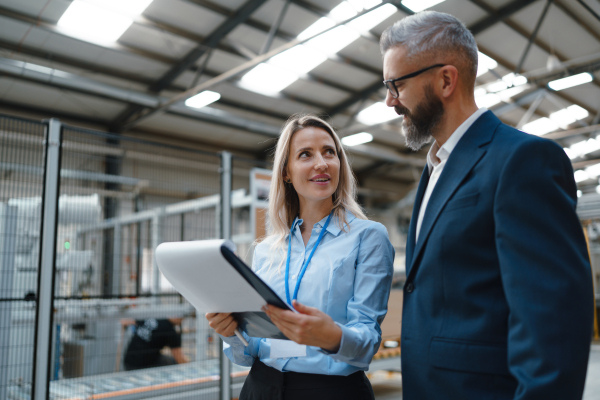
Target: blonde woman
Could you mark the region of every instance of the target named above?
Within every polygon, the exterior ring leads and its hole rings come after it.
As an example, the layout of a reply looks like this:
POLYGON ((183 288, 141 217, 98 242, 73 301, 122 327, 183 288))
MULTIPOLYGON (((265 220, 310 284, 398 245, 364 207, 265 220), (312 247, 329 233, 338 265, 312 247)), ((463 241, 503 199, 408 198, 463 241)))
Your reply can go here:
POLYGON ((240 395, 241 400, 278 399, 374 399, 372 388, 364 373, 381 342, 381 323, 386 313, 393 268, 394 250, 389 241, 386 229, 381 224, 367 220, 356 200, 356 183, 339 137, 327 122, 313 115, 292 116, 280 135, 275 154, 274 169, 269 198, 269 219, 272 229, 271 235, 256 247, 253 264, 254 271, 298 312, 287 311, 271 306, 264 308, 272 321, 291 341, 247 337, 250 346, 246 346, 233 334, 237 324, 229 313, 206 314, 210 326, 226 341, 225 353, 234 363, 252 368, 240 395))

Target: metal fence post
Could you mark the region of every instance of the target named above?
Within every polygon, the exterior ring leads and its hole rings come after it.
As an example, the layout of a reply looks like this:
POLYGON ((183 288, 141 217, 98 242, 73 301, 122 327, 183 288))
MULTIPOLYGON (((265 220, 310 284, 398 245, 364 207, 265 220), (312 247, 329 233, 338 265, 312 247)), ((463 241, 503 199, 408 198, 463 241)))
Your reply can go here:
POLYGON ((52 309, 53 309, 56 245, 56 233, 58 222, 58 208, 61 143, 61 122, 55 118, 48 121, 48 129, 46 153, 42 218, 42 235, 39 264, 36 320, 35 337, 33 383, 33 400, 47 400, 51 367, 52 309))
MULTIPOLYGON (((232 154, 223 150, 221 154, 221 168, 220 172, 221 176, 220 216, 220 228, 221 238, 226 239, 231 239, 231 208, 232 162, 232 154)), ((230 363, 229 359, 225 356, 222 350, 223 344, 222 340, 220 340, 221 347, 219 352, 220 368, 220 400, 231 400, 231 386, 230 363)))

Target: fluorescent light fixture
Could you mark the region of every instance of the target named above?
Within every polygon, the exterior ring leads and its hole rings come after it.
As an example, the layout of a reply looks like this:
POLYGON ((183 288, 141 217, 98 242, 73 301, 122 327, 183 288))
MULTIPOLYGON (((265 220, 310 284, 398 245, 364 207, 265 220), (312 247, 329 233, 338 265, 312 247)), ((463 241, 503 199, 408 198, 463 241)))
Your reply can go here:
POLYGON ((578 170, 574 172, 574 178, 577 183, 584 181, 590 178, 586 172, 582 170, 578 170))
POLYGON ((341 25, 314 38, 306 42, 305 46, 315 49, 324 53, 325 54, 335 54, 360 37, 360 35, 356 30, 352 29, 345 25, 341 25))
POLYGON ((518 85, 520 86, 515 86, 496 93, 502 100, 506 102, 510 102, 510 98, 511 98, 524 91, 529 89, 531 85, 518 85))
POLYGON ((322 63, 327 60, 327 55, 303 45, 297 45, 271 58, 267 63, 283 69, 295 72, 299 74, 305 74, 315 68, 322 63))
POLYGON ((600 150, 600 140, 595 139, 591 138, 591 139, 581 141, 571 145, 568 149, 564 149, 569 157, 569 158, 573 159, 583 155, 591 153, 600 150))
POLYGON ((508 89, 508 85, 503 80, 499 80, 497 81, 492 83, 487 86, 487 91, 495 93, 496 92, 500 92, 500 91, 508 89))
POLYGON ((493 93, 491 93, 481 96, 475 98, 476 104, 479 108, 484 108, 482 107, 488 108, 500 103, 502 100, 498 95, 493 93))
POLYGON ((478 66, 477 77, 497 67, 499 65, 498 64, 495 60, 488 56, 480 52, 478 52, 478 66))
POLYGON ((483 96, 487 94, 487 90, 485 88, 481 87, 478 88, 474 90, 474 95, 475 97, 479 97, 483 96))
POLYGON ((344 137, 341 140, 344 145, 349 146, 354 146, 370 142, 373 140, 373 136, 369 133, 365 132, 360 132, 362 133, 359 133, 344 137))
POLYGON ((375 27, 396 13, 397 9, 394 5, 390 4, 386 4, 381 6, 376 9, 365 14, 349 22, 348 26, 360 32, 367 31, 375 27))
POLYGON ((509 87, 512 86, 518 86, 526 84, 528 81, 526 77, 514 73, 510 73, 502 77, 502 81, 504 81, 509 87))
POLYGON ((426 9, 443 2, 444 0, 403 0, 401 3, 415 13, 426 9))
POLYGON ((185 101, 185 105, 189 107, 196 108, 201 108, 219 100, 221 96, 219 93, 212 91, 206 90, 190 98, 185 101))
POLYGON ((560 126, 562 129, 567 129, 568 125, 572 124, 578 120, 583 119, 589 116, 589 112, 581 107, 576 105, 573 105, 566 108, 550 114, 550 119, 560 126))
POLYGON ((68 34, 89 41, 99 43, 113 43, 119 39, 122 35, 133 23, 133 19, 142 13, 151 2, 153 0, 130 0, 126 1, 112 0, 74 0, 57 23, 58 28, 68 34))
POLYGON ((542 117, 534 121, 525 124, 522 128, 523 131, 531 134, 539 136, 544 135, 550 132, 557 130, 559 127, 555 122, 546 117, 542 117))
POLYGON ((312 36, 320 33, 332 27, 336 24, 332 19, 326 17, 322 17, 298 35, 297 39, 302 40, 312 36))
POLYGON ((593 76, 589 73, 586 72, 560 79, 549 82, 548 85, 552 90, 558 91, 583 84, 591 82, 593 80, 593 76))
POLYGON ((596 164, 585 168, 585 172, 588 176, 590 178, 598 178, 596 177, 600 176, 600 164, 596 164))
MULTIPOLYGON (((582 195, 582 191, 581 190, 577 190, 577 196, 579 199, 582 195)), ((598 189, 600 186, 596 187, 596 189, 598 192, 598 189)))
POLYGON ((292 72, 269 64, 261 63, 255 67, 243 76, 238 84, 244 88, 259 93, 271 96, 275 95, 298 79, 298 75, 292 72))
POLYGON ((394 110, 394 108, 386 106, 384 102, 378 102, 364 109, 357 114, 357 120, 361 123, 367 125, 373 125, 381 123, 395 119, 400 117, 394 110))

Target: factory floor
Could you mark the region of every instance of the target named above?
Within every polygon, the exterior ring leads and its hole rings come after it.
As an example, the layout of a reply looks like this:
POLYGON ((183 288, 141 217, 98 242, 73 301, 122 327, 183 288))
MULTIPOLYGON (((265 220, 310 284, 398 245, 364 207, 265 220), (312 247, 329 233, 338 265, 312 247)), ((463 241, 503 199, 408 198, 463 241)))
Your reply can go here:
MULTIPOLYGON (((375 393, 376 400, 402 400, 402 381, 400 373, 389 373, 381 371, 377 371, 372 374, 370 379, 375 393)), ((600 399, 600 344, 594 344, 591 351, 583 400, 596 400, 600 399)))

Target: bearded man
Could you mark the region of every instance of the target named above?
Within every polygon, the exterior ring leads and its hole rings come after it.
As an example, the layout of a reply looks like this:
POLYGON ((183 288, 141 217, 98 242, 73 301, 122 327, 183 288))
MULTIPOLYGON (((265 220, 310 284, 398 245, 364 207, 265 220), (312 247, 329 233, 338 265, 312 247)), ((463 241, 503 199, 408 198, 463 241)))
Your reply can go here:
POLYGON ((473 96, 479 53, 474 37, 462 23, 451 15, 434 12, 423 12, 403 19, 386 30, 381 37, 385 83, 388 89, 386 104, 402 115, 407 147, 417 150, 433 140, 418 188, 408 236, 401 344, 404 400, 454 399, 459 400, 504 400, 581 399, 587 370, 593 315, 591 271, 583 231, 575 211, 577 196, 572 167, 564 151, 554 142, 523 133, 502 123, 490 110, 478 109, 473 96))

